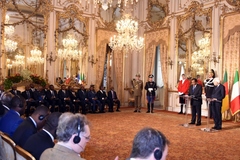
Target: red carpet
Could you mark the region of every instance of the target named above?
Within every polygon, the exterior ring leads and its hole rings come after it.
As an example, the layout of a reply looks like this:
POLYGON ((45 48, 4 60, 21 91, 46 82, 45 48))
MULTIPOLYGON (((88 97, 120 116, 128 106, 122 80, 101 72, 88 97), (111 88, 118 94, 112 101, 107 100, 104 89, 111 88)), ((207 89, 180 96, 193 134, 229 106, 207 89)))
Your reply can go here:
MULTIPOLYGON (((228 122, 223 122, 223 130, 211 133, 202 131, 199 129, 206 127, 207 118, 203 117, 201 126, 197 126, 193 125, 188 128, 179 125, 185 123, 185 116, 176 113, 163 111, 156 111, 156 113, 151 114, 147 114, 146 110, 142 110, 142 113, 133 113, 133 108, 122 108, 120 112, 97 114, 86 114, 91 124, 91 140, 87 145, 86 150, 82 153, 82 157, 88 160, 112 160, 118 155, 120 160, 125 160, 130 154, 132 145, 132 141, 137 132, 144 127, 149 126, 157 129, 164 133, 170 141, 169 151, 167 159, 170 160, 240 160, 240 149, 239 145, 240 141, 240 123, 228 122)), ((210 127, 213 127, 213 121, 210 119, 210 127)), ((188 115, 188 122, 190 122, 190 115, 188 115)))

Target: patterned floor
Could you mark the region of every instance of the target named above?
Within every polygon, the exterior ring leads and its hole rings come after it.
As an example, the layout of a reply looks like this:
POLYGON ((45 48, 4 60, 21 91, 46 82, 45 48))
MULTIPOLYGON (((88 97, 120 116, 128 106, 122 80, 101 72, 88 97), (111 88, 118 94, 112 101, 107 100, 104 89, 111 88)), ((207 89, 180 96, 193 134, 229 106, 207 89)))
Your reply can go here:
MULTIPOLYGON (((152 114, 147 114, 145 109, 140 113, 133 113, 133 108, 122 108, 120 112, 97 114, 86 114, 91 123, 91 139, 87 146, 85 152, 81 155, 88 160, 112 160, 117 156, 119 156, 119 160, 125 160, 130 154, 132 145, 132 141, 136 133, 142 128, 148 126, 155 128, 163 132, 170 141, 169 151, 167 159, 170 160, 240 160, 240 123, 235 123, 231 121, 223 122, 223 128, 221 131, 211 132, 204 132, 200 129, 206 127, 207 122, 207 118, 203 117, 201 126, 192 125, 187 128, 181 125, 187 121, 190 122, 190 115, 180 115, 176 113, 163 111, 156 111, 152 114)), ((213 122, 210 118, 210 127, 213 127, 213 122)))

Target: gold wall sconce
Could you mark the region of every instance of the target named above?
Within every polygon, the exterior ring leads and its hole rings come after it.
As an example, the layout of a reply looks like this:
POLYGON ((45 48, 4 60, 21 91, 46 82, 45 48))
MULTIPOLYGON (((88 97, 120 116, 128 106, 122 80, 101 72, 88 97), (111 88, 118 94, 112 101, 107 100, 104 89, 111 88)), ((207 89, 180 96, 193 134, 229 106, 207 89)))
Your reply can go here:
POLYGON ((88 57, 88 62, 90 62, 93 68, 93 64, 96 64, 98 61, 97 57, 95 60, 94 57, 93 55, 92 55, 88 57))
POLYGON ((170 57, 168 57, 167 62, 167 64, 171 66, 171 68, 172 70, 173 62, 170 57))
POLYGON ((218 64, 219 62, 219 61, 221 58, 219 54, 217 57, 216 52, 213 52, 211 61, 215 62, 214 63, 215 66, 217 62, 218 64))
POLYGON ((46 60, 49 61, 51 67, 51 62, 55 62, 57 58, 57 57, 56 55, 53 59, 52 53, 51 51, 50 56, 47 54, 46 60))

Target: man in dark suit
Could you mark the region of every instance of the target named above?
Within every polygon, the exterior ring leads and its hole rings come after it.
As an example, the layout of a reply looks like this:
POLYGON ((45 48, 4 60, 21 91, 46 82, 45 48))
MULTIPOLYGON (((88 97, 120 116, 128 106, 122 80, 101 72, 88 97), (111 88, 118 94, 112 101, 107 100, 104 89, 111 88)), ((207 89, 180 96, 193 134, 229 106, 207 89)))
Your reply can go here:
POLYGON ((53 112, 55 111, 55 105, 58 105, 59 108, 61 108, 61 104, 62 106, 60 99, 58 98, 58 94, 56 90, 55 90, 53 85, 49 85, 49 90, 46 91, 47 100, 48 102, 51 106, 51 107, 50 111, 53 112))
POLYGON ((37 106, 42 105, 44 105, 49 108, 49 103, 48 103, 46 95, 44 90, 42 86, 39 86, 35 92, 34 90, 34 100, 36 101, 37 105, 37 106))
POLYGON ((11 90, 9 91, 14 95, 21 95, 21 91, 17 90, 17 86, 15 85, 13 85, 11 90))
POLYGON ((14 96, 12 93, 8 92, 3 92, 1 96, 1 99, 0 99, 2 103, 2 106, 0 110, 0 120, 10 109, 10 105, 11 101, 14 96))
POLYGON ((100 109, 102 107, 100 102, 97 97, 96 93, 94 89, 94 85, 92 85, 91 84, 90 89, 88 92, 88 98, 90 102, 92 105, 92 113, 95 113, 97 109, 96 106, 97 105, 100 109))
POLYGON ((68 90, 70 98, 72 102, 72 105, 73 103, 75 110, 74 108, 74 113, 78 113, 79 111, 80 101, 78 97, 77 98, 77 94, 72 86, 68 86, 68 90))
POLYGON ((81 85, 80 89, 78 89, 77 94, 78 99, 80 100, 80 104, 82 109, 82 112, 80 113, 85 114, 87 113, 87 109, 85 108, 89 108, 91 105, 91 104, 88 99, 86 91, 84 85, 81 85))
POLYGON ((74 112, 74 110, 72 102, 70 98, 69 92, 66 90, 66 85, 62 85, 61 88, 58 93, 58 96, 61 101, 61 103, 63 107, 61 108, 61 112, 65 112, 66 108, 67 103, 70 107, 70 110, 73 114, 74 112))
POLYGON ((201 113, 202 97, 202 86, 196 83, 198 82, 196 78, 193 78, 191 81, 192 84, 189 89, 189 94, 187 95, 191 96, 191 103, 192 117, 191 122, 188 124, 195 124, 196 120, 196 113, 197 115, 197 121, 196 126, 202 125, 201 124, 201 113))
POLYGON ((45 150, 49 148, 53 148, 54 144, 54 139, 56 136, 56 130, 58 125, 58 121, 61 114, 60 112, 54 112, 49 115, 44 126, 42 130, 31 136, 28 139, 24 145, 23 148, 34 156, 36 160, 39 160, 41 155, 43 152, 45 150), (37 149, 36 147, 37 145, 37 149))
POLYGON ((114 92, 114 87, 109 88, 112 89, 108 92, 109 106, 109 112, 113 112, 113 106, 115 102, 117 104, 117 108, 116 111, 119 112, 120 112, 119 108, 120 110, 120 102, 115 91, 114 92))
POLYGON ((98 100, 100 101, 101 105, 100 111, 98 112, 103 113, 105 113, 104 108, 106 104, 109 106, 109 100, 107 99, 107 95, 105 91, 104 92, 104 88, 102 85, 97 93, 98 100))
POLYGON ((30 113, 30 109, 32 105, 33 106, 37 107, 37 103, 34 99, 34 96, 32 91, 31 93, 30 86, 26 85, 28 86, 25 86, 25 91, 22 92, 22 96, 25 98, 27 107, 26 110, 25 114, 26 112, 26 117, 28 117, 30 113))
POLYGON ((11 101, 10 108, 10 109, 2 118, 0 122, 0 131, 1 131, 8 134, 11 138, 17 128, 23 121, 23 120, 20 116, 24 114, 25 110, 25 99, 21 96, 14 96, 11 101))
POLYGON ((12 137, 13 141, 18 145, 21 147, 23 147, 25 143, 30 136, 34 134, 40 129, 42 129, 42 128, 46 121, 48 114, 49 116, 49 111, 47 107, 45 106, 40 106, 38 107, 37 107, 33 114, 23 121, 18 127, 14 133, 12 137))
POLYGON ((211 128, 218 130, 221 130, 222 128, 222 113, 221 115, 222 100, 224 99, 225 95, 225 88, 221 83, 220 85, 220 81, 219 78, 214 78, 213 83, 214 81, 214 86, 215 86, 213 90, 211 98, 212 98, 212 100, 210 104, 210 105, 212 112, 215 126, 211 128))

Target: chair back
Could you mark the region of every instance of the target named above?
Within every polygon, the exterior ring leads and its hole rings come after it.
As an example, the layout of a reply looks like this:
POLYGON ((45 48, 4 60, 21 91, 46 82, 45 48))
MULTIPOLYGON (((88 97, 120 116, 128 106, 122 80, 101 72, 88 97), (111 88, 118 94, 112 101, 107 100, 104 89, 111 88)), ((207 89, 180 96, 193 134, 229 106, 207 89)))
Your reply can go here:
POLYGON ((15 146, 16 156, 16 160, 35 160, 35 158, 28 152, 19 146, 17 145, 15 146))
POLYGON ((2 142, 1 147, 1 153, 4 158, 4 159, 9 160, 16 160, 15 149, 15 144, 14 142, 10 137, 3 133, 1 133, 2 142))

